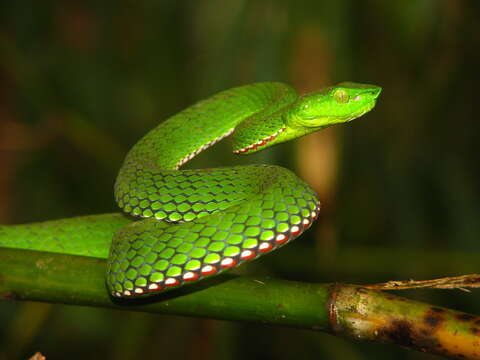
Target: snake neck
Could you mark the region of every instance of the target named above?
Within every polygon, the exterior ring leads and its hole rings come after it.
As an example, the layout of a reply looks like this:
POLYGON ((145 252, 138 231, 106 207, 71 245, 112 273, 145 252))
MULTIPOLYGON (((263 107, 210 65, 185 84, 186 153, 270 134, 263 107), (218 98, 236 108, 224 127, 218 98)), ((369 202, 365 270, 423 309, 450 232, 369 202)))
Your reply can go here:
POLYGON ((245 120, 235 129, 233 136, 233 151, 237 154, 244 154, 259 151, 274 144, 281 133, 285 131, 285 126, 284 113, 283 108, 271 114, 266 114, 262 113, 256 114, 245 120))
POLYGON ((245 154, 259 151, 283 141, 278 141, 282 138, 281 134, 287 129, 286 122, 290 107, 297 101, 299 97, 297 93, 291 89, 285 88, 284 91, 279 92, 278 97, 270 104, 260 111, 243 120, 236 128, 233 134, 233 152, 239 154, 245 154))

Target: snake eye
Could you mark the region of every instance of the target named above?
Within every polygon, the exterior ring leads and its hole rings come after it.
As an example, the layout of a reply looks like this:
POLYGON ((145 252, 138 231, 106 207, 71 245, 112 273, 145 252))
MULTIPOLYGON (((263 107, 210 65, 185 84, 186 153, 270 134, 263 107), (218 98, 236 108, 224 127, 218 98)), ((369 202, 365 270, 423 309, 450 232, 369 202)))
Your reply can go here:
POLYGON ((344 90, 343 89, 339 89, 335 91, 333 95, 334 99, 339 103, 346 103, 349 101, 349 97, 348 93, 344 90))

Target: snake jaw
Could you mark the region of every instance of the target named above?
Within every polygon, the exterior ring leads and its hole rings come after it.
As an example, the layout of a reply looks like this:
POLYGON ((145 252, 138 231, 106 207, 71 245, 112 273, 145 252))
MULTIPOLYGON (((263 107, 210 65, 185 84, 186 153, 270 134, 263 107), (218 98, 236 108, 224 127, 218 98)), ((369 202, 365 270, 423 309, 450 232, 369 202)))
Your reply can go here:
POLYGON ((261 147, 265 146, 266 144, 271 142, 280 134, 285 131, 285 130, 287 128, 283 127, 281 128, 271 135, 267 137, 261 139, 255 143, 249 145, 243 148, 236 150, 232 151, 236 154, 244 154, 249 152, 253 150, 257 150, 261 147))

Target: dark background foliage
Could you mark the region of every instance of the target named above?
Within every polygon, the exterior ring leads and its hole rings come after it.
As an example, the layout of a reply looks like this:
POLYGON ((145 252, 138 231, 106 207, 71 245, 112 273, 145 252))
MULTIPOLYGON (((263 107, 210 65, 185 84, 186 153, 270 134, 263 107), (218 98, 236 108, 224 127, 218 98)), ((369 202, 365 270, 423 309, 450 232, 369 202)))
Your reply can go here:
MULTIPOLYGON (((284 81, 305 92, 345 80, 375 83, 385 88, 375 111, 346 126, 331 129, 247 158, 230 154, 228 141, 213 147, 188 164, 188 168, 263 162, 282 164, 294 170, 317 190, 324 204, 321 219, 301 240, 257 262, 243 266, 238 273, 261 274, 302 281, 371 283, 397 279, 419 279, 478 272, 480 197, 478 155, 478 79, 480 59, 480 2, 472 0, 334 1, 215 0, 197 1, 1 1, 0 5, 0 222, 18 223, 116 211, 111 186, 127 149, 162 119, 219 90, 246 83, 269 80, 284 81)), ((434 357, 389 346, 360 344, 313 332, 215 321, 43 304, 1 302, 0 309, 0 359, 24 358, 38 350, 50 358, 91 359, 173 358, 180 359, 285 359, 298 358, 347 359, 391 358, 427 359, 434 357)), ((441 291, 416 291, 405 295, 478 314, 479 292, 441 291)))

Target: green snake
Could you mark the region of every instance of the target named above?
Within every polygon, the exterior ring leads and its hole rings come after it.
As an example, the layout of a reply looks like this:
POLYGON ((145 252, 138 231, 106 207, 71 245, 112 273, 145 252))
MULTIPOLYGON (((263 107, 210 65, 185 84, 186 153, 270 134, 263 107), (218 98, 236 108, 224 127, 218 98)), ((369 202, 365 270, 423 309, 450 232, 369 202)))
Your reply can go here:
POLYGON ((158 293, 201 280, 257 258, 292 241, 309 228, 318 215, 321 206, 313 190, 289 170, 273 165, 253 165, 206 169, 180 170, 181 166, 202 151, 228 136, 232 136, 234 154, 250 154, 333 125, 347 122, 364 114, 374 107, 381 90, 378 86, 346 82, 301 96, 291 87, 283 83, 265 82, 237 87, 221 92, 191 106, 164 121, 139 141, 128 153, 115 183, 115 198, 120 208, 127 214, 142 219, 133 223, 116 215, 107 215, 28 225, 0 227, 0 246, 108 258, 106 282, 109 293, 115 298, 128 298, 158 293), (105 241, 96 243, 88 233, 91 229, 108 232, 118 224, 128 224, 117 230, 110 245, 105 241))

